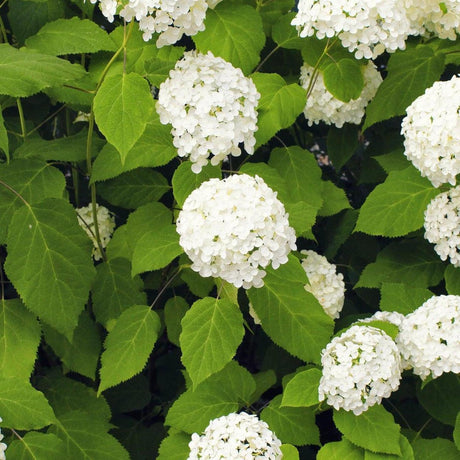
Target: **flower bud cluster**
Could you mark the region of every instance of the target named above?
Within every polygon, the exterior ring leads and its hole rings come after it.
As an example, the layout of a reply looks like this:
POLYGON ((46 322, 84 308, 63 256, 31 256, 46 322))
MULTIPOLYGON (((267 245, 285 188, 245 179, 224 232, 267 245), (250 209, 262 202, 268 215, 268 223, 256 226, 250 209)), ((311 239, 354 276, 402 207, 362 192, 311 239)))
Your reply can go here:
POLYGON ((244 76, 241 69, 234 67, 223 59, 215 56, 209 51, 206 55, 195 52, 186 52, 182 60, 177 62, 168 79, 160 85, 158 102, 156 107, 163 124, 172 124, 173 141, 180 157, 189 157, 193 164, 192 170, 197 173, 208 163, 208 157, 212 154, 211 163, 216 166, 229 155, 237 156, 241 154, 239 144, 243 142, 246 152, 252 155, 256 141, 253 133, 257 130, 257 107, 260 96, 252 80, 244 76))
MULTIPOLYGON (((364 68, 363 72, 364 86, 360 96, 356 99, 344 102, 336 98, 326 89, 321 72, 317 74, 316 80, 307 97, 307 101, 304 110, 304 114, 309 126, 323 122, 327 124, 332 124, 340 128, 346 123, 359 124, 363 118, 367 104, 372 100, 376 93, 378 88, 382 82, 382 78, 380 74, 373 63, 369 62, 364 68)), ((303 88, 308 89, 313 74, 314 68, 304 63, 300 71, 300 82, 303 88)))
POLYGON ((407 116, 403 119, 401 133, 405 138, 404 144, 406 156, 422 174, 430 180, 435 187, 448 182, 454 186, 456 182, 456 175, 460 173, 460 120, 459 112, 460 102, 460 77, 454 76, 451 80, 436 82, 414 101, 406 110, 407 116))
POLYGON ((277 198, 277 194, 258 176, 253 177, 244 174, 234 175, 222 180, 212 179, 205 182, 188 196, 178 217, 176 227, 180 237, 180 244, 193 263, 191 268, 204 277, 219 277, 238 287, 250 288, 263 286, 264 268, 271 264, 274 269, 287 262, 289 252, 296 249, 295 242, 296 238, 294 230, 289 226, 288 216, 283 205, 277 198))
POLYGON ((300 261, 308 277, 309 283, 305 285, 305 290, 313 294, 329 316, 334 319, 338 318, 342 309, 344 304, 345 286, 342 273, 337 274, 335 265, 328 262, 327 258, 322 256, 311 250, 302 250, 301 253, 306 256, 300 261))
POLYGON ((326 399, 327 403, 337 409, 352 411, 355 415, 359 415, 375 404, 379 404, 383 398, 389 397, 392 392, 398 389, 401 377, 401 358, 396 344, 385 332, 373 327, 355 325, 331 341, 322 352, 322 361, 323 371, 318 390, 320 401, 326 399))
MULTIPOLYGON (((78 221, 80 225, 85 231, 92 241, 94 245, 92 255, 96 261, 100 260, 102 257, 96 237, 96 234, 91 203, 90 205, 76 209, 78 216, 78 221)), ((106 207, 96 204, 97 212, 97 220, 100 239, 102 248, 106 247, 110 240, 115 227, 115 221, 114 217, 106 207)))
POLYGON ((282 460, 281 442, 264 421, 259 420, 256 415, 252 415, 242 412, 238 414, 234 413, 220 417, 211 421, 201 436, 194 432, 189 444, 190 452, 187 460, 207 460, 226 459, 230 460, 241 459, 259 459, 282 460))

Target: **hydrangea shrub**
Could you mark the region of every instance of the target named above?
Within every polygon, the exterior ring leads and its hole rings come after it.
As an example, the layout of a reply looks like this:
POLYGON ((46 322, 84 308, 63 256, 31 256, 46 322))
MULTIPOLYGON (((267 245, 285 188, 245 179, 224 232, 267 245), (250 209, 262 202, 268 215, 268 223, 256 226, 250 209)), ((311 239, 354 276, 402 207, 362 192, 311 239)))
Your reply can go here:
POLYGON ((178 460, 271 458, 289 460, 349 458, 454 459, 460 455, 460 303, 458 163, 460 156, 460 11, 457 1, 261 0, 0 0, 0 459, 178 460))

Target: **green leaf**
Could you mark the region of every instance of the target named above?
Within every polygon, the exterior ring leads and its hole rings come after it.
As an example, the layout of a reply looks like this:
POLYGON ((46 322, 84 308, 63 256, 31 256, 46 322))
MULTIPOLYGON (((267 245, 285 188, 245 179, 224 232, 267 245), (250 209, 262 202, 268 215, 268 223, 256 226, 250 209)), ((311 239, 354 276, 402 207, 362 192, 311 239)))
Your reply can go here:
POLYGON ((453 442, 444 438, 426 439, 419 438, 412 443, 415 460, 437 460, 441 459, 446 460, 458 460, 459 455, 459 451, 453 442))
POLYGON ((168 46, 159 49, 154 46, 155 54, 152 59, 145 62, 144 67, 146 73, 146 77, 153 86, 159 87, 162 82, 168 77, 169 73, 175 66, 177 62, 183 55, 185 48, 176 46, 168 46))
POLYGON ((391 283, 385 282, 382 283, 381 292, 380 309, 384 311, 396 311, 405 315, 406 315, 412 312, 420 306, 427 300, 433 296, 433 292, 427 289, 414 287, 410 285, 399 283, 391 283))
POLYGON ((269 36, 271 35, 273 25, 278 22, 279 18, 293 9, 295 5, 295 0, 277 0, 259 4, 258 10, 263 21, 264 30, 266 35, 269 36))
POLYGON ((334 126, 331 126, 328 131, 327 138, 327 152, 329 159, 337 172, 339 172, 342 168, 354 154, 358 147, 359 127, 353 124, 345 124, 341 129, 334 126))
POLYGON ((446 287, 447 291, 449 295, 460 295, 460 269, 449 264, 446 269, 444 275, 446 287))
MULTIPOLYGON (((385 460, 414 460, 414 453, 411 445, 405 436, 401 435, 400 437, 400 441, 401 455, 394 455, 384 454, 385 460)), ((379 453, 375 453, 368 450, 365 450, 364 460, 382 460, 383 455, 379 453)))
POLYGON ((12 458, 18 460, 48 460, 54 458, 64 458, 65 454, 64 444, 63 441, 53 434, 48 434, 37 432, 28 432, 18 440, 13 441, 8 447, 8 458, 12 458))
POLYGON ((91 178, 91 182, 101 181, 115 177, 125 172, 141 167, 155 167, 162 166, 168 163, 177 156, 177 151, 173 144, 169 126, 163 125, 158 121, 147 123, 144 133, 129 151, 126 156, 124 164, 122 162, 120 156, 114 147, 110 144, 106 144, 97 157, 94 163, 91 178))
POLYGON ((49 54, 55 56, 69 54, 92 53, 99 51, 116 51, 116 46, 105 31, 95 23, 87 19, 79 19, 77 16, 70 19, 60 19, 46 24, 40 29, 36 35, 29 37, 26 41, 26 46, 31 49, 34 49, 45 54, 49 54))
POLYGON ((320 445, 319 434, 319 430, 315 423, 315 413, 313 409, 296 407, 280 407, 282 395, 277 395, 270 403, 260 414, 260 418, 266 422, 269 426, 283 442, 298 445, 305 445, 307 444, 320 445))
POLYGON ((65 60, 51 56, 24 49, 19 50, 7 44, 0 44, 0 94, 6 94, 15 97, 24 97, 32 95, 46 88, 52 87, 74 79, 83 77, 85 73, 84 68, 77 64, 72 64, 65 60))
POLYGON ((20 299, 14 299, 8 300, 0 299, 0 373, 3 378, 12 377, 17 377, 27 381, 32 373, 37 355, 37 351, 41 336, 41 328, 35 316, 24 307, 20 299))
POLYGON ((148 203, 159 200, 170 188, 167 183, 165 177, 158 172, 147 168, 139 168, 132 171, 126 172, 115 178, 99 184, 98 189, 99 193, 108 201, 114 205, 129 209, 133 209, 148 203))
POLYGON ((121 161, 123 164, 128 153, 143 133, 154 107, 153 99, 147 81, 136 73, 122 74, 105 78, 94 99, 94 114, 97 125, 107 139, 120 153, 121 161))
POLYGON ((194 432, 202 433, 212 419, 237 411, 241 406, 246 405, 255 389, 255 383, 250 373, 232 360, 226 367, 197 386, 195 390, 189 389, 180 396, 170 408, 166 418, 166 424, 190 434, 194 432))
POLYGON ((192 162, 187 161, 180 164, 175 171, 172 180, 174 198, 179 206, 183 205, 185 200, 193 190, 197 189, 202 183, 212 178, 216 178, 221 179, 222 176, 220 168, 208 164, 202 168, 201 173, 195 174, 191 169, 192 162))
POLYGON ((400 440, 400 426, 395 422, 391 413, 387 412, 383 406, 379 405, 374 405, 362 414, 357 416, 350 412, 343 410, 338 411, 334 410, 333 418, 336 425, 346 438, 358 446, 371 451, 380 453, 401 455, 400 440))
POLYGON ((49 198, 37 204, 23 207, 15 212, 11 221, 7 238, 8 254, 5 264, 5 271, 23 300, 26 306, 54 328, 70 337, 78 322, 78 318, 86 303, 91 283, 95 273, 91 258, 91 242, 77 221, 76 213, 73 207, 63 200, 49 198))
POLYGON ((189 308, 188 304, 184 298, 178 296, 174 296, 167 301, 164 308, 164 319, 167 331, 168 339, 170 342, 179 347, 180 347, 179 339, 182 329, 181 323, 182 319, 189 308))
POLYGON ((303 201, 293 203, 288 203, 284 206, 289 216, 289 223, 294 229, 297 235, 300 235, 305 238, 315 240, 315 238, 312 232, 312 228, 316 221, 318 210, 318 206, 321 202, 317 203, 317 207, 303 201))
POLYGON ((256 374, 252 374, 256 384, 256 388, 255 392, 251 395, 251 402, 255 402, 259 400, 264 393, 275 385, 277 381, 277 377, 273 369, 267 369, 269 370, 259 372, 256 374))
POLYGON ((203 53, 210 51, 216 56, 220 56, 237 67, 241 68, 246 75, 257 65, 261 51, 265 43, 265 37, 261 18, 255 9, 248 5, 233 5, 223 1, 213 9, 207 9, 205 23, 205 30, 197 34, 193 37, 197 50, 203 53))
POLYGON ((330 181, 322 181, 322 193, 323 203, 321 207, 317 213, 321 216, 331 216, 336 214, 340 212, 345 209, 350 209, 351 207, 348 200, 344 190, 336 186, 330 181))
POLYGON ((69 369, 94 380, 96 376, 96 370, 102 345, 99 330, 97 326, 86 311, 83 311, 79 319, 78 324, 73 333, 71 342, 63 335, 56 331, 51 326, 43 325, 45 340, 49 344, 56 354, 69 369))
MULTIPOLYGON (((63 196, 65 185, 65 179, 62 173, 57 169, 44 162, 37 160, 15 160, 7 164, 0 164, 0 175, 2 182, 15 191, 31 204, 39 202, 46 198, 59 198, 63 196)), ((24 205, 23 201, 7 187, 0 183, 0 243, 4 243, 6 239, 8 227, 15 211, 24 205)))
POLYGON ((7 131, 4 122, 2 111, 2 107, 0 105, 0 151, 3 151, 4 154, 7 159, 9 159, 9 143, 7 131))
POLYGON ((307 362, 314 362, 319 363, 321 351, 327 344, 332 334, 333 326, 333 321, 325 314, 323 309, 313 295, 305 291, 304 286, 308 282, 305 272, 298 259, 290 254, 288 263, 281 265, 276 271, 268 267, 262 288, 253 288, 247 291, 248 297, 261 321, 262 328, 274 342, 293 355, 302 359, 307 362))
POLYGON ((284 390, 281 406, 300 407, 307 407, 315 405, 319 403, 318 394, 318 388, 320 379, 322 374, 320 370, 316 368, 312 368, 298 373, 289 381, 284 390))
POLYGON ((299 453, 296 447, 290 444, 282 444, 280 447, 283 457, 281 457, 285 460, 299 460, 299 453))
POLYGON ((411 166, 411 163, 404 154, 403 148, 396 148, 396 150, 386 154, 371 157, 383 168, 386 173, 390 173, 392 171, 402 170, 406 169, 411 166))
POLYGON ((129 460, 129 455, 119 442, 114 437, 107 433, 106 423, 94 418, 90 417, 84 412, 75 410, 61 415, 56 425, 50 430, 65 442, 65 455, 63 458, 75 460, 129 460))
POLYGON ((186 460, 190 452, 188 445, 191 439, 189 435, 185 433, 181 432, 173 432, 168 435, 161 443, 159 450, 159 454, 156 460, 186 460))
POLYGON ((390 58, 387 66, 388 74, 379 88, 374 98, 366 108, 366 118, 363 130, 380 121, 385 120, 397 115, 403 115, 408 106, 440 77, 444 69, 444 58, 443 54, 436 54, 428 45, 420 45, 415 48, 395 52, 390 58))
POLYGON ((405 235, 422 227, 424 223, 424 213, 428 204, 440 192, 431 185, 429 180, 421 176, 419 171, 415 167, 411 166, 401 171, 391 171, 384 183, 377 186, 367 198, 361 209, 355 231, 361 231, 365 233, 377 236, 383 236, 396 237, 405 235))
POLYGON ((42 393, 35 389, 27 380, 21 378, 11 377, 10 378, 0 378, 0 409, 2 416, 2 426, 15 429, 24 430, 39 429, 51 424, 56 420, 53 411, 42 393))
POLYGON ((297 31, 295 27, 291 25, 291 20, 295 17, 296 13, 292 12, 287 14, 280 17, 278 21, 273 25, 272 30, 272 36, 273 40, 278 46, 282 48, 293 49, 300 49, 305 45, 303 38, 300 38, 297 31))
POLYGON ((146 233, 139 239, 134 248, 133 257, 132 276, 143 272, 156 270, 166 266, 178 256, 183 253, 183 249, 179 244, 179 236, 174 225, 163 226, 159 229, 152 230, 146 233))
POLYGON ((121 314, 129 307, 133 305, 146 303, 146 294, 142 291, 144 282, 138 277, 131 278, 131 264, 126 259, 116 258, 108 261, 97 266, 97 274, 93 284, 92 291, 93 308, 96 320, 107 328, 113 320, 118 319, 121 314))
POLYGON ((304 89, 296 83, 288 84, 280 75, 276 74, 255 73, 251 77, 255 84, 261 96, 259 102, 258 109, 258 129, 255 134, 256 140, 256 147, 264 144, 270 140, 279 130, 287 128, 294 123, 298 115, 302 113, 306 102, 306 93, 304 89))
POLYGON ((348 102, 352 100, 358 99, 361 94, 364 84, 362 72, 362 67, 356 60, 347 58, 332 62, 323 69, 323 78, 326 89, 336 98, 344 102, 348 102))
POLYGON ((453 436, 454 441, 457 448, 460 450, 460 411, 457 415, 454 429, 453 436))
POLYGON ((336 256, 339 250, 349 238, 355 226, 359 214, 359 210, 350 209, 328 218, 328 227, 325 228, 323 236, 325 243, 325 248, 324 255, 328 259, 334 259, 336 256))
POLYGON ((182 327, 182 332, 180 336, 180 345, 182 352, 182 361, 193 383, 194 388, 205 379, 219 371, 233 358, 244 336, 243 318, 238 306, 226 299, 218 299, 207 297, 195 302, 186 313, 181 323, 182 327))
POLYGON ((444 264, 434 252, 430 244, 424 240, 418 239, 409 239, 392 243, 387 246, 379 253, 375 262, 368 265, 364 269, 358 282, 354 287, 380 288, 384 282, 395 283, 402 283, 415 287, 424 288, 437 285, 443 276, 444 264))
POLYGON ((106 389, 116 385, 132 377, 142 371, 158 337, 160 329, 160 320, 157 313, 147 306, 135 305, 126 310, 121 314, 112 330, 109 333, 104 344, 105 351, 103 353, 101 359, 102 366, 100 372, 101 382, 98 391, 99 394, 106 389))
POLYGON ((364 460, 364 451, 350 442, 344 437, 341 441, 337 442, 330 442, 322 446, 317 455, 317 460, 364 460))

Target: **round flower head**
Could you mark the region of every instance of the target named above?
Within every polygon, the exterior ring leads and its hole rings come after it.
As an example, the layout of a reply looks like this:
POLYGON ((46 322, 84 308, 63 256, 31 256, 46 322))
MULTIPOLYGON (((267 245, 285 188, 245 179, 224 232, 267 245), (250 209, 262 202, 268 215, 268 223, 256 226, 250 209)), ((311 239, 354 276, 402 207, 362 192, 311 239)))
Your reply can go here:
POLYGON ((430 202, 425 211, 424 217, 425 237, 429 242, 435 244, 434 249, 443 261, 449 258, 451 263, 456 267, 460 267, 460 185, 454 188, 438 195, 430 202))
MULTIPOLYGON (((78 216, 78 221, 81 227, 85 230, 87 234, 93 242, 93 256, 96 261, 101 259, 102 257, 97 241, 92 210, 92 205, 76 209, 78 216)), ((102 248, 105 248, 110 240, 115 227, 115 219, 108 209, 100 205, 96 205, 97 211, 97 218, 99 234, 102 248)))
POLYGON ((287 262, 289 252, 296 249, 295 242, 296 238, 294 230, 289 226, 288 216, 283 205, 277 198, 277 194, 270 189, 259 176, 232 175, 225 180, 211 179, 205 182, 188 196, 178 217, 176 228, 180 236, 180 244, 193 263, 191 268, 204 277, 219 277, 238 287, 242 286, 246 289, 263 286, 264 268, 271 264, 274 269, 287 262))
POLYGON ((298 0, 298 12, 291 24, 296 26, 302 38, 314 35, 320 39, 337 36, 344 47, 355 54, 357 59, 365 58, 367 59, 374 58, 386 51, 393 52, 398 49, 404 49, 406 39, 413 31, 404 6, 400 0, 298 0))
POLYGON ((259 420, 256 415, 250 415, 243 412, 238 414, 234 413, 212 420, 207 427, 203 435, 193 434, 189 444, 190 452, 187 460, 212 460, 221 459, 236 460, 257 459, 282 460, 281 442, 264 421, 259 420))
POLYGON ((454 186, 456 182, 455 176, 460 173, 460 78, 454 76, 451 80, 436 82, 420 96, 406 109, 407 115, 403 120, 401 132, 404 136, 405 155, 421 173, 425 177, 429 179, 435 187, 448 182, 454 186))
POLYGON ((412 367, 414 373, 424 379, 431 374, 433 378, 439 377, 442 373, 447 372, 460 373, 460 296, 446 295, 432 297, 416 310, 405 317, 400 328, 400 332, 396 339, 397 344, 403 357, 412 367))
POLYGON ((347 411, 353 411, 354 415, 359 415, 375 404, 379 404, 383 398, 389 397, 392 392, 398 389, 401 377, 401 363, 399 351, 394 341, 385 333, 379 329, 368 326, 359 326, 355 325, 331 341, 322 352, 322 362, 323 370, 318 390, 320 401, 326 399, 328 404, 338 410, 342 408, 347 411))
MULTIPOLYGON (((5 443, 1 442, 0 443, 0 460, 6 460, 5 451, 7 449, 7 445, 5 443)), ((0 441, 2 441, 4 437, 5 436, 1 433, 1 429, 0 432, 0 441)), ((2 422, 2 420, 0 417, 0 422, 2 422)))
POLYGON ((329 316, 334 319, 338 318, 344 304, 345 285, 343 281, 343 276, 341 273, 337 274, 336 270, 336 266, 328 262, 326 257, 322 256, 311 250, 304 250, 300 252, 306 256, 302 261, 302 265, 309 279, 309 284, 305 285, 305 289, 313 294, 329 316))
POLYGON ((173 141, 180 157, 189 157, 193 164, 192 170, 197 173, 208 163, 208 156, 213 155, 211 162, 215 166, 230 155, 239 156, 241 152, 238 144, 243 143, 247 153, 253 154, 255 142, 254 133, 257 129, 257 113, 256 109, 260 95, 251 79, 243 75, 242 71, 219 57, 215 57, 212 53, 202 54, 191 51, 185 53, 183 57, 170 72, 168 79, 160 85, 158 102, 156 107, 163 124, 172 123, 173 141))
MULTIPOLYGON (((363 69, 364 86, 359 98, 348 102, 344 102, 334 97, 326 88, 323 79, 322 74, 318 72, 316 80, 307 99, 304 114, 309 126, 323 122, 327 124, 332 124, 340 128, 345 123, 359 124, 364 116, 366 106, 374 96, 382 81, 381 75, 377 70, 373 63, 369 62, 363 69)), ((303 88, 308 89, 314 68, 304 63, 300 71, 300 82, 303 88)))

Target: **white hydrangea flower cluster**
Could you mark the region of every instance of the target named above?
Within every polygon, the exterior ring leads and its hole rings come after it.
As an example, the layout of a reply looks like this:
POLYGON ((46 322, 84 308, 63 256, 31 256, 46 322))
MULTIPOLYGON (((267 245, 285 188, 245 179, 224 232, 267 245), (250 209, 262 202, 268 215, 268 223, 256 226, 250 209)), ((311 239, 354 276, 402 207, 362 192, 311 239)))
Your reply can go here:
POLYGON ((355 325, 331 341, 322 352, 322 363, 323 369, 318 390, 320 401, 326 399, 328 404, 338 410, 342 408, 347 411, 353 411, 354 415, 359 415, 375 404, 379 404, 383 398, 389 397, 392 392, 398 389, 401 377, 401 361, 399 352, 395 343, 385 332, 373 327, 355 325))
POLYGON ((422 174, 430 180, 435 187, 448 182, 454 186, 456 182, 455 176, 460 173, 460 107, 460 77, 454 76, 450 81, 437 81, 414 101, 406 110, 407 115, 402 122, 401 134, 405 137, 404 143, 406 156, 422 174))
POLYGON ((246 152, 252 155, 256 141, 254 135, 257 128, 257 107, 260 96, 252 80, 244 76, 241 69, 234 67, 223 59, 215 56, 210 52, 203 54, 192 51, 185 53, 183 58, 177 62, 175 68, 170 71, 169 78, 160 85, 157 111, 163 124, 172 124, 173 141, 180 157, 189 157, 193 163, 192 170, 197 173, 208 163, 208 156, 213 155, 211 162, 215 166, 230 155, 237 156, 241 154, 239 144, 243 142, 246 152))
MULTIPOLYGON (((92 241, 94 245, 92 255, 96 261, 101 260, 102 256, 98 245, 95 233, 95 228, 91 203, 90 205, 76 209, 78 216, 78 221, 80 225, 85 231, 92 241)), ((115 227, 115 221, 114 217, 106 207, 96 204, 97 212, 97 218, 99 234, 102 248, 105 248, 110 240, 115 227)))
POLYGON ((460 373, 460 296, 450 295, 432 296, 416 310, 405 317, 400 327, 400 333, 395 340, 404 360, 411 365, 414 373, 424 379, 431 374, 433 378, 439 377, 444 372, 460 373))
POLYGON ((315 35, 320 39, 337 36, 345 48, 354 53, 357 59, 365 58, 369 59, 374 58, 386 51, 391 52, 405 48, 405 41, 410 34, 414 32, 411 22, 408 17, 403 3, 399 0, 299 0, 297 14, 291 23, 298 29, 301 38, 315 35))
MULTIPOLYGON (((1 442, 0 443, 0 460, 6 460, 5 451, 7 449, 7 445, 5 443, 1 442)), ((2 441, 4 437, 5 436, 1 433, 1 429, 0 432, 0 441, 2 441)), ((2 420, 0 417, 0 422, 2 422, 2 420)))
POLYGON ((194 432, 189 444, 190 452, 187 460, 220 460, 258 459, 281 460, 283 456, 280 448, 281 442, 265 422, 258 419, 256 415, 252 415, 242 412, 220 417, 211 421, 201 437, 194 432))
POLYGON ((450 190, 437 195, 428 205, 424 214, 424 224, 425 232, 424 236, 430 243, 435 244, 434 249, 443 261, 449 258, 451 263, 456 267, 460 267, 460 185, 450 190))
MULTIPOLYGON (((366 106, 373 98, 383 80, 380 74, 373 63, 369 62, 364 68, 363 72, 364 86, 361 94, 359 98, 348 102, 344 102, 334 97, 326 88, 321 73, 317 73, 317 78, 307 98, 304 114, 309 126, 323 122, 327 124, 332 124, 340 128, 346 123, 359 124, 364 116, 366 106)), ((303 88, 308 89, 311 78, 313 74, 314 68, 304 63, 300 70, 300 82, 303 88)))
POLYGON ((219 277, 239 288, 241 286, 246 289, 263 286, 264 268, 271 264, 274 269, 287 262, 289 252, 296 249, 296 238, 294 230, 289 226, 288 216, 283 205, 277 198, 277 194, 258 176, 253 177, 244 174, 234 175, 222 180, 210 179, 202 184, 187 197, 177 219, 176 228, 180 236, 180 244, 193 263, 191 268, 204 277, 219 277))
POLYGON ((328 262, 327 258, 311 250, 302 250, 301 253, 306 256, 301 261, 309 280, 309 284, 305 284, 305 290, 313 294, 329 316, 334 319, 338 318, 342 309, 344 304, 345 286, 342 273, 336 273, 336 266, 328 262))

